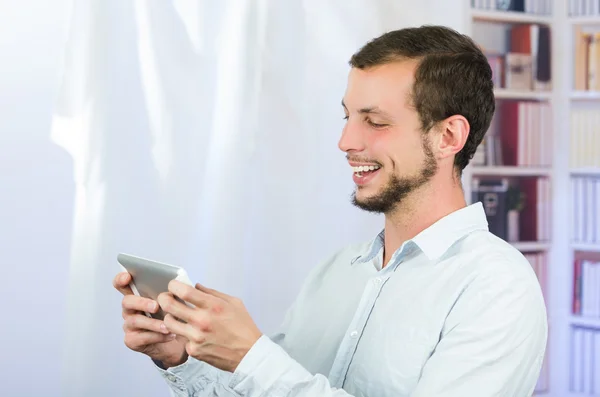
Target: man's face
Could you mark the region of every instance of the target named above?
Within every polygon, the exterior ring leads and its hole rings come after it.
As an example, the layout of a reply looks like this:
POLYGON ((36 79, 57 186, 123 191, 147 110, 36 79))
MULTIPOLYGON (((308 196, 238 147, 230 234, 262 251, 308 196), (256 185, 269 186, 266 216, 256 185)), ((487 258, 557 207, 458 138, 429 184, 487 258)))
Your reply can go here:
POLYGON ((367 211, 387 213, 395 209, 397 205, 411 193, 428 182, 437 171, 437 164, 429 139, 422 133, 418 114, 411 104, 409 96, 412 90, 416 62, 408 60, 383 65, 364 70, 353 68, 349 75, 347 88, 343 101, 344 112, 347 118, 338 147, 347 154, 348 162, 353 168, 353 178, 356 185, 353 201, 355 205, 367 211))

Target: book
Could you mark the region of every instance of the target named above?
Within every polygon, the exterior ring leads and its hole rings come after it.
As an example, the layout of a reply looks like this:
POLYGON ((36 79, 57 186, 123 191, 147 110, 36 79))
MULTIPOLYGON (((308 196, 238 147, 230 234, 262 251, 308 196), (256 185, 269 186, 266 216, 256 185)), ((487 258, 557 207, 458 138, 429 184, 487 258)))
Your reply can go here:
POLYGON ((507 213, 508 215, 507 195, 509 183, 507 178, 495 178, 487 179, 473 178, 472 183, 472 202, 482 202, 487 219, 490 232, 507 241, 508 236, 507 213))

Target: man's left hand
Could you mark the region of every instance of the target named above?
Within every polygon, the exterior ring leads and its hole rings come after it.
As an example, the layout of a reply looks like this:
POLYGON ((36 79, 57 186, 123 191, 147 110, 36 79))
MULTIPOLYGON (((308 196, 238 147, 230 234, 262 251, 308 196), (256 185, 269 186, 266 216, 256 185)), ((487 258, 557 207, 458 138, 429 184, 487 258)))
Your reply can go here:
POLYGON ((161 308, 167 313, 164 322, 169 331, 176 334, 187 338, 186 350, 189 355, 199 360, 226 371, 234 372, 237 367, 249 350, 262 335, 241 300, 212 289, 196 284, 195 288, 175 280, 169 283, 169 292, 161 293, 157 300, 161 308), (191 304, 196 307, 190 307, 176 300, 175 296, 191 304))

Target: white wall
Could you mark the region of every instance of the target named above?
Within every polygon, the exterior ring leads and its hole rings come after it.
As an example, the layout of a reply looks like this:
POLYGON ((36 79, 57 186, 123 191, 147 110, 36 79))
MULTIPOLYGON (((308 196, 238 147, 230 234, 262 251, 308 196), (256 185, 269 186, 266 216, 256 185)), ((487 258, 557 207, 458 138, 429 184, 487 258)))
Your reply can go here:
POLYGON ((0 254, 2 320, 0 324, 0 396, 59 396, 60 370, 65 299, 68 271, 74 188, 70 156, 48 140, 54 99, 58 86, 58 72, 63 55, 68 17, 69 0, 32 0, 22 1, 0 0, 0 254))

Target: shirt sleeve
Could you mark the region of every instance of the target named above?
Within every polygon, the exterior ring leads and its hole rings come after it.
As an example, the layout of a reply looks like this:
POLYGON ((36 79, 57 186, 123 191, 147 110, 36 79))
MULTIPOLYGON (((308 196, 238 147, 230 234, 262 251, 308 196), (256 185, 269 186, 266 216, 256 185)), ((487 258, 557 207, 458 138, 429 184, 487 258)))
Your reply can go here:
POLYGON ((354 397, 342 389, 332 388, 327 378, 321 374, 313 375, 287 354, 284 349, 264 334, 245 356, 234 373, 223 371, 190 357, 187 361, 179 366, 167 369, 158 368, 170 388, 172 397, 266 397, 270 396, 303 397, 354 397))
POLYGON ((172 397, 221 396, 226 397, 233 396, 237 397, 241 395, 228 388, 233 373, 223 371, 208 364, 189 356, 186 362, 178 366, 164 369, 157 363, 157 368, 170 389, 172 397))
POLYGON ((241 396, 250 397, 268 396, 303 397, 354 397, 342 389, 333 388, 326 377, 321 374, 313 375, 287 354, 283 348, 264 335, 259 339, 255 345, 243 359, 230 380, 229 387, 241 396))
POLYGON ((506 272, 476 279, 465 289, 448 316, 439 342, 434 352, 423 368, 422 376, 411 397, 453 397, 476 396, 485 397, 532 396, 543 362, 547 339, 547 319, 545 306, 538 282, 527 272, 517 275, 506 272))

